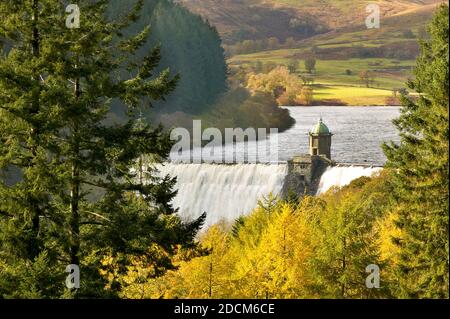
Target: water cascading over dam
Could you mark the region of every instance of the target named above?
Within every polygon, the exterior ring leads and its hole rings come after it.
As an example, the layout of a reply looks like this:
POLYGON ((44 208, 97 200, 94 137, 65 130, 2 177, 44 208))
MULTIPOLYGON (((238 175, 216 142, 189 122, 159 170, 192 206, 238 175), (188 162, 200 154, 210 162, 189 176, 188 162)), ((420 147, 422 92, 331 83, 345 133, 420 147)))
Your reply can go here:
POLYGON ((279 194, 282 188, 288 167, 284 164, 277 165, 265 164, 241 164, 227 165, 205 164, 178 164, 168 163, 159 168, 161 174, 177 177, 177 183, 175 187, 179 192, 173 201, 174 207, 179 207, 182 219, 192 220, 206 211, 207 215, 206 226, 210 226, 222 220, 232 221, 242 215, 248 214, 256 207, 258 200, 270 193, 279 194))
POLYGON ((325 192, 334 186, 338 187, 342 187, 348 185, 354 180, 361 177, 365 176, 369 177, 381 171, 383 169, 380 167, 373 167, 355 166, 339 166, 329 167, 324 173, 321 177, 317 193, 319 195, 325 192))
MULTIPOLYGON (((230 222, 243 215, 249 214, 257 205, 258 201, 269 194, 280 195, 288 172, 287 164, 234 164, 230 165, 220 164, 181 164, 167 163, 158 167, 161 175, 169 175, 178 179, 175 188, 179 191, 173 202, 174 207, 179 208, 179 212, 183 220, 191 220, 199 216, 204 212, 208 213, 205 228, 223 220, 230 222)), ((362 176, 369 176, 377 172, 381 168, 376 168, 352 166, 338 166, 330 168, 322 175, 319 186, 319 193, 323 193, 333 186, 345 186, 355 179, 362 176)))

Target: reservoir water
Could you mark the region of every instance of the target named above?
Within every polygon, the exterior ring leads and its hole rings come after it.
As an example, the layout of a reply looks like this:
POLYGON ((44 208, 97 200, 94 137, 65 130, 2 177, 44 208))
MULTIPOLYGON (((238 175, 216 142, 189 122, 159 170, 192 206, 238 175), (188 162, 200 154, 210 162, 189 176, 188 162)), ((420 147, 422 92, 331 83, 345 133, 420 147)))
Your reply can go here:
MULTIPOLYGON (((215 151, 213 158, 216 163, 224 163, 224 153, 241 155, 238 158, 243 158, 247 155, 254 156, 261 149, 261 145, 265 145, 270 155, 266 158, 258 158, 258 162, 282 162, 292 158, 295 154, 308 153, 308 133, 321 117, 334 135, 332 142, 332 159, 338 163, 357 164, 364 163, 382 167, 386 159, 380 146, 385 141, 398 141, 398 136, 392 120, 399 116, 399 107, 359 107, 355 106, 347 107, 317 106, 319 107, 286 107, 297 123, 288 130, 279 134, 269 135, 268 142, 264 140, 256 142, 240 142, 223 146, 220 152, 215 151)), ((193 151, 180 154, 172 154, 170 159, 174 162, 201 162, 201 152, 198 148, 193 151)), ((213 153, 211 147, 203 147, 203 153, 213 153)))

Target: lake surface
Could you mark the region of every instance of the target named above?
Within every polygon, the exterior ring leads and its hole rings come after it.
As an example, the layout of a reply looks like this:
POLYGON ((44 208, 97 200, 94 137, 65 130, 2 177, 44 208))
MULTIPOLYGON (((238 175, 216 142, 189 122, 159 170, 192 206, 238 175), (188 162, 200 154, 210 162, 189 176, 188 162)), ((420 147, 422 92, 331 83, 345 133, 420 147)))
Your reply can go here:
POLYGON ((334 134, 332 138, 332 159, 338 163, 357 164, 384 165, 386 159, 381 148, 383 142, 392 141, 399 142, 398 132, 391 121, 399 116, 399 108, 395 107, 321 106, 314 107, 286 107, 297 122, 292 128, 282 133, 272 135, 266 140, 245 143, 241 142, 232 144, 227 144, 218 151, 209 147, 194 150, 191 154, 186 153, 170 155, 173 162, 187 162, 202 158, 201 153, 208 152, 216 162, 222 162, 226 154, 240 155, 235 162, 243 162, 245 157, 260 152, 263 144, 267 149, 268 158, 258 158, 258 162, 279 162, 290 160, 295 154, 309 153, 309 132, 321 117, 330 130, 334 134))

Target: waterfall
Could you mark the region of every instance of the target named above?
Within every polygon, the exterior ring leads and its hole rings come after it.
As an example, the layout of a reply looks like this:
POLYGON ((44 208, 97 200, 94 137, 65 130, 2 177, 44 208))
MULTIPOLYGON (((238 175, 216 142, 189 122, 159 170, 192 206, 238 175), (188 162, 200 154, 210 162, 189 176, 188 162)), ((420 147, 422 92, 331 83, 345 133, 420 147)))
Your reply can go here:
MULTIPOLYGON (((175 208, 179 208, 180 217, 184 220, 192 220, 200 216, 203 212, 207 212, 206 228, 222 220, 232 221, 239 217, 250 213, 257 205, 258 201, 269 194, 280 195, 287 173, 287 164, 235 164, 231 165, 219 164, 196 164, 166 163, 157 167, 160 176, 168 176, 177 177, 175 188, 178 192, 172 203, 175 208)), ((372 176, 383 169, 378 167, 340 166, 329 167, 322 176, 318 188, 318 194, 324 193, 333 186, 341 187, 362 176, 372 176)))
POLYGON ((205 164, 181 164, 167 163, 157 168, 162 176, 169 175, 178 179, 175 188, 179 192, 173 200, 174 207, 180 209, 180 214, 183 220, 193 220, 204 212, 208 213, 205 227, 213 225, 221 220, 232 221, 241 216, 250 213, 257 205, 258 200, 270 193, 277 195, 281 192, 287 172, 287 164, 276 165, 270 164, 241 164, 227 165, 205 164))
POLYGON ((369 177, 381 171, 383 169, 380 167, 374 167, 352 166, 336 166, 332 167, 329 167, 322 176, 319 185, 317 193, 320 194, 325 192, 334 186, 341 187, 345 186, 349 184, 354 180, 361 177, 365 176, 369 177))

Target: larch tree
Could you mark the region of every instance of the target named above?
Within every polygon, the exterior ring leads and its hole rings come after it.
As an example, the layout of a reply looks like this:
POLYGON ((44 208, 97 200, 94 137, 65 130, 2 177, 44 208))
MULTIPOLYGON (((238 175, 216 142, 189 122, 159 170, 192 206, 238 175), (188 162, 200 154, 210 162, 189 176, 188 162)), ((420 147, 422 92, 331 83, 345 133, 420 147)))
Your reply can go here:
POLYGON ((372 181, 364 177, 355 181, 347 187, 337 191, 333 189, 321 196, 322 205, 317 204, 315 208, 317 220, 311 224, 313 237, 313 257, 308 261, 312 282, 310 289, 312 295, 317 295, 323 298, 370 298, 385 297, 388 292, 389 287, 385 281, 381 280, 380 289, 371 289, 366 286, 366 279, 368 275, 366 268, 370 265, 376 265, 383 270, 385 266, 380 257, 377 242, 378 235, 375 228, 376 222, 384 213, 389 201, 383 189, 377 191, 378 179, 372 181))
POLYGON ((295 208, 292 204, 286 203, 274 213, 274 217, 263 236, 255 253, 255 257, 256 267, 254 271, 263 274, 263 282, 260 283, 261 288, 266 290, 260 295, 269 298, 279 298, 283 299, 308 297, 305 293, 307 284, 309 281, 307 273, 307 261, 311 256, 312 252, 308 240, 310 235, 308 222, 309 218, 306 211, 295 208))

